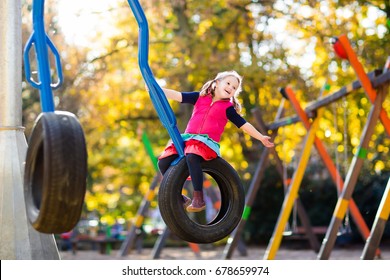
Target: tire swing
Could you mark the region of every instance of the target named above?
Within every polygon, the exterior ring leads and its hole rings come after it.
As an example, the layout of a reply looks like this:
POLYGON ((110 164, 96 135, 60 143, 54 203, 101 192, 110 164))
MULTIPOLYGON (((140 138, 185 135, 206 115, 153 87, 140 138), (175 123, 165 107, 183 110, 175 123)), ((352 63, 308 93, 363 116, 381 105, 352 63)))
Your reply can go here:
POLYGON ((51 90, 58 88, 62 81, 59 55, 53 44, 47 36, 44 30, 43 17, 44 0, 33 0, 33 32, 26 45, 24 53, 24 60, 27 80, 34 87, 40 90, 41 98, 42 113, 38 116, 29 139, 25 165, 24 182, 24 190, 27 216, 32 226, 39 232, 53 234, 67 232, 74 228, 78 222, 81 214, 86 188, 87 164, 87 155, 86 144, 82 127, 74 114, 62 111, 54 111, 54 102, 51 90), (29 52, 34 43, 38 63, 39 83, 33 80, 30 73, 29 52), (51 84, 50 69, 47 45, 55 56, 58 79, 58 84, 51 84))
POLYGON ((221 158, 216 159, 202 163, 202 171, 212 177, 217 184, 221 195, 221 206, 219 212, 211 221, 206 224, 200 224, 190 219, 181 204, 181 195, 183 186, 189 175, 188 169, 184 155, 184 145, 183 140, 176 126, 176 118, 161 88, 157 83, 148 64, 148 42, 149 38, 148 29, 148 23, 142 8, 138 0, 127 0, 139 25, 139 51, 138 56, 140 69, 143 77, 149 89, 150 97, 161 121, 167 130, 179 154, 179 159, 174 162, 166 172, 160 185, 158 195, 158 202, 162 218, 171 231, 184 241, 199 243, 211 243, 222 239, 230 234, 240 221, 243 212, 245 201, 245 193, 240 179, 237 173, 231 165, 221 158))
POLYGON ((182 187, 189 175, 187 164, 184 156, 177 164, 170 167, 165 174, 161 183, 158 194, 158 202, 162 218, 170 229, 180 238, 189 242, 200 243, 212 243, 222 239, 231 233, 240 221, 244 207, 245 201, 245 193, 239 177, 237 173, 230 164, 223 159, 219 157, 213 160, 203 162, 202 167, 203 172, 212 177, 217 184, 221 195, 221 206, 216 216, 209 222, 203 225, 191 219, 188 214, 182 206, 181 199, 182 187))

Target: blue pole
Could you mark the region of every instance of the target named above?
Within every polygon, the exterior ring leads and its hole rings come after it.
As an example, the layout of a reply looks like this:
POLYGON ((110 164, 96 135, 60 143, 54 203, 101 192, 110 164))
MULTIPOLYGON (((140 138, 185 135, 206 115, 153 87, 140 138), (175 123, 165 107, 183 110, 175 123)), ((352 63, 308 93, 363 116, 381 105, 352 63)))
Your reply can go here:
POLYGON ((141 6, 138 0, 127 0, 137 21, 139 27, 138 52, 139 65, 142 75, 149 90, 150 97, 160 119, 160 120, 167 130, 176 148, 179 155, 179 158, 184 157, 184 143, 177 126, 176 118, 172 109, 163 91, 156 81, 148 63, 149 37, 148 22, 141 6))
POLYGON ((24 58, 26 77, 28 82, 34 87, 40 90, 41 98, 41 106, 43 112, 54 112, 55 108, 52 90, 59 87, 63 80, 60 62, 60 57, 55 47, 46 34, 44 24, 44 0, 33 0, 33 31, 26 45, 24 52, 24 58), (31 74, 29 59, 29 52, 32 46, 34 45, 36 54, 38 69, 38 82, 34 81, 31 74), (57 84, 52 84, 51 81, 48 47, 49 47, 55 57, 58 80, 57 84))

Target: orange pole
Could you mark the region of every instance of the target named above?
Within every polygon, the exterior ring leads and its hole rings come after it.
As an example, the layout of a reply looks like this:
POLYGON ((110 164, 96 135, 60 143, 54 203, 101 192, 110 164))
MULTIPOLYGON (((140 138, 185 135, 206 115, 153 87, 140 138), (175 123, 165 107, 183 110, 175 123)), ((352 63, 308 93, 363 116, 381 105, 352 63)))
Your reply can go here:
MULTIPOLYGON (((341 34, 338 38, 347 55, 348 59, 356 74, 360 82, 371 102, 374 103, 376 99, 377 94, 375 90, 372 85, 368 76, 364 70, 362 65, 359 61, 346 36, 341 34)), ((385 110, 381 107, 380 115, 380 119, 388 135, 390 135, 390 120, 385 110)))

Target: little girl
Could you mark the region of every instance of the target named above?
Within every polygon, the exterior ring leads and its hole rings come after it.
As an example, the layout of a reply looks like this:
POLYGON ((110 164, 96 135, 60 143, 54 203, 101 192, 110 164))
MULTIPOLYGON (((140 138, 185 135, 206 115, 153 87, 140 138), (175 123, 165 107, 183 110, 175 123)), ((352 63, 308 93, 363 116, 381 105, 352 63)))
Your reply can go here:
MULTIPOLYGON (((265 147, 272 147, 275 145, 270 142, 270 137, 262 134, 243 118, 239 113, 242 107, 236 98, 241 91, 242 78, 236 71, 225 71, 218 74, 214 79, 209 81, 204 84, 200 92, 180 92, 170 89, 162 88, 167 98, 183 103, 190 103, 194 105, 193 113, 185 131, 182 135, 185 145, 184 150, 189 171, 194 189, 193 194, 193 200, 183 195, 183 205, 188 212, 199 212, 205 209, 205 203, 203 197, 203 175, 201 165, 202 161, 215 159, 220 156, 219 143, 223 132, 227 122, 229 120, 251 136, 262 142, 265 147)), ((178 154, 173 143, 167 147, 159 158, 158 166, 163 175, 178 156, 178 154)))

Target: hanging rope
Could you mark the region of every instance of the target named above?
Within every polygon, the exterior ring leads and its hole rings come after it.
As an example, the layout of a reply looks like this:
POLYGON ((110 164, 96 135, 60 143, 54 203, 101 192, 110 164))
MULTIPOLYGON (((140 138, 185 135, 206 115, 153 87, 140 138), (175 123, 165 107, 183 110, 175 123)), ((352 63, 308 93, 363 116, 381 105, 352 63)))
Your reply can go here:
MULTIPOLYGON (((343 133, 344 149, 344 167, 343 165, 344 173, 344 178, 346 177, 348 170, 349 165, 348 162, 348 129, 347 131, 348 127, 347 125, 348 121, 348 103, 345 96, 344 98, 343 96, 343 108, 344 106, 343 115, 343 133)), ((347 208, 347 209, 344 221, 344 233, 351 233, 349 212, 349 208, 347 208)))
MULTIPOLYGON (((335 103, 332 104, 333 114, 333 119, 335 131, 334 147, 335 157, 336 169, 339 171, 340 171, 339 161, 339 157, 338 148, 339 144, 337 140, 338 136, 337 137, 338 131, 338 125, 337 118, 338 120, 337 104, 335 103)), ((340 172, 339 172, 336 173, 337 178, 336 179, 337 191, 338 197, 340 194, 340 172)))
MULTIPOLYGON (((347 111, 348 113, 348 105, 347 101, 345 97, 343 97, 342 107, 343 109, 343 166, 340 166, 340 158, 338 148, 340 143, 337 140, 337 134, 339 130, 338 127, 338 107, 336 103, 333 104, 333 118, 336 137, 335 138, 335 146, 334 144, 335 156, 336 168, 339 172, 337 174, 337 184, 338 196, 340 196, 340 184, 341 180, 340 175, 342 170, 343 172, 342 176, 345 178, 348 171, 348 133, 347 128, 348 116, 347 111)), ((338 235, 347 234, 351 233, 349 214, 349 209, 347 209, 346 215, 344 221, 344 223, 340 229, 338 235)))
MULTIPOLYGON (((286 194, 288 190, 289 184, 290 186, 290 181, 288 178, 288 171, 287 160, 287 156, 286 133, 287 135, 286 131, 287 127, 283 127, 282 132, 283 138, 282 136, 282 140, 283 146, 282 144, 283 162, 283 170, 282 177, 284 190, 284 194, 286 194)), ((287 221, 284 232, 283 233, 284 236, 288 236, 292 234, 291 226, 290 225, 289 221, 287 221)))

